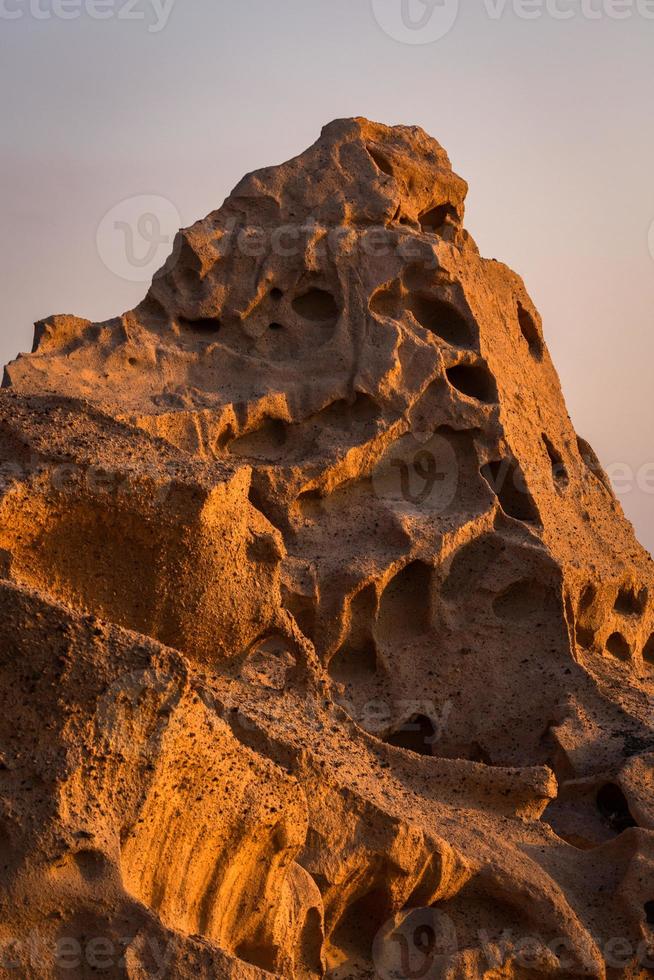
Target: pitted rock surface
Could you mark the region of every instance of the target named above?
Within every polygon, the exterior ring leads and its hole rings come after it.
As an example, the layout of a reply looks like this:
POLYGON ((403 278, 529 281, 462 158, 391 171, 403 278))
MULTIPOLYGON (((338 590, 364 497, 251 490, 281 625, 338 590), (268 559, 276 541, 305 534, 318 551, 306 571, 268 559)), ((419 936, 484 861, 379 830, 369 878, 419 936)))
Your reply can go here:
POLYGON ((639 978, 654 970, 654 577, 651 559, 638 544, 594 452, 572 428, 536 311, 519 277, 496 260, 483 259, 463 225, 466 183, 453 173, 445 151, 421 129, 349 119, 327 125, 317 143, 293 161, 246 176, 218 211, 178 234, 171 256, 138 308, 101 324, 62 314, 37 324, 34 351, 7 366, 0 398, 0 605, 3 635, 0 728, 0 942, 3 976, 298 978, 639 978))

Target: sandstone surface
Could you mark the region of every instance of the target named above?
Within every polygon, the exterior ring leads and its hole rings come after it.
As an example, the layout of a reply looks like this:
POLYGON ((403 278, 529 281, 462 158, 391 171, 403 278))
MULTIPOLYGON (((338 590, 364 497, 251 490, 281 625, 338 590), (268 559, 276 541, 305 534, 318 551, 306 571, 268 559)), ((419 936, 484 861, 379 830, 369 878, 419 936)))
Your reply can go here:
POLYGON ((437 143, 418 128, 339 119, 299 158, 246 176, 219 210, 179 233, 170 259, 136 309, 101 324, 62 314, 37 324, 33 352, 7 366, 0 398, 0 670, 0 976, 5 977, 241 978, 429 980, 433 978, 641 978, 654 970, 654 578, 652 560, 637 542, 595 454, 571 425, 535 309, 520 278, 500 262, 482 258, 463 224, 466 187, 437 143))

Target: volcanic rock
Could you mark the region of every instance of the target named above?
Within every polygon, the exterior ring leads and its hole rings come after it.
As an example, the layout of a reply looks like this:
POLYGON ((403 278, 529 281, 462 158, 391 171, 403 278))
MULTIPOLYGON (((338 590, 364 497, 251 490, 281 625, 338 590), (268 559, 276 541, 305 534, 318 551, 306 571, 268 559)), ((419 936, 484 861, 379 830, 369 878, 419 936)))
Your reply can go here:
POLYGON ((419 128, 337 120, 299 158, 246 176, 218 211, 178 234, 171 256, 138 308, 101 324, 58 315, 37 324, 34 351, 8 365, 0 398, 0 608, 2 620, 0 742, 0 967, 2 977, 333 978, 638 978, 654 969, 654 578, 651 559, 637 542, 596 456, 571 425, 537 314, 520 278, 498 261, 483 259, 463 225, 466 183, 453 173, 445 151, 419 128))

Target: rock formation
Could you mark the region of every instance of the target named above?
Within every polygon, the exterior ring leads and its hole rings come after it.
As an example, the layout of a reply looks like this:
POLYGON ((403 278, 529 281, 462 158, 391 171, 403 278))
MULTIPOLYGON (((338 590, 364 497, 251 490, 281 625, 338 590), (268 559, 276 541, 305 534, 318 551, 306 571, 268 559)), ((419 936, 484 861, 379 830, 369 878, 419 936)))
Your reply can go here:
POLYGON ((315 145, 293 161, 246 176, 220 209, 179 234, 171 257, 137 309, 101 324, 59 315, 37 324, 34 351, 8 365, 0 397, 0 604, 3 640, 0 727, 0 949, 1 977, 266 978, 638 978, 654 970, 654 574, 593 451, 573 430, 543 338, 540 319, 519 277, 495 260, 483 259, 462 224, 466 183, 453 173, 444 150, 421 130, 354 119, 332 122, 315 145))

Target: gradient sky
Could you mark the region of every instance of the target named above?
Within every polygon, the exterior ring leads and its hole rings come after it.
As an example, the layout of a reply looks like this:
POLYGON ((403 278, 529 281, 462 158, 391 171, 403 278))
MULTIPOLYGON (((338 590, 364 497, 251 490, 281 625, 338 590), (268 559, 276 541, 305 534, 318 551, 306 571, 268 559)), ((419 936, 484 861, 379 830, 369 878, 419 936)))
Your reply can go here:
MULTIPOLYGON (((132 307, 145 293, 147 284, 127 281, 104 263, 95 241, 102 218, 118 201, 144 194, 166 198, 185 226, 219 205, 244 172, 294 156, 316 139, 322 125, 335 117, 363 115, 386 123, 420 124, 446 147, 456 170, 470 182, 466 224, 485 255, 505 261, 520 273, 543 316, 546 339, 559 370, 573 422, 620 481, 616 489, 643 542, 654 551, 653 362, 654 263, 647 240, 654 217, 654 1, 637 0, 550 0, 521 10, 513 0, 461 0, 456 21, 445 36, 427 43, 408 43, 395 28, 402 0, 129 0, 49 0, 0 0, 0 77, 4 106, 0 130, 4 232, 0 246, 1 324, 0 363, 31 347, 32 321, 53 312, 71 312, 97 321, 132 307)), ((412 17, 428 14, 421 0, 404 0, 412 17)), ((453 0, 433 15, 456 12, 453 0)), ((424 32, 405 31, 412 41, 424 40, 424 32)))

